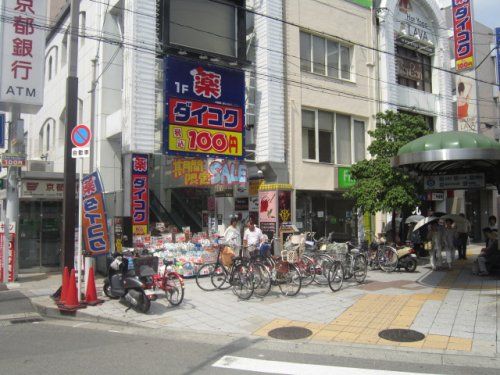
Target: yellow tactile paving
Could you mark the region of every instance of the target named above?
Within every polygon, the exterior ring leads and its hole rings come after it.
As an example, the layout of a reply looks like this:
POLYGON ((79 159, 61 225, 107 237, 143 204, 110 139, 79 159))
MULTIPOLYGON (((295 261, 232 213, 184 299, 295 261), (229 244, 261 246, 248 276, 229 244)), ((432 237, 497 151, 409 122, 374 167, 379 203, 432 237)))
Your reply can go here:
MULTIPOLYGON (((337 318, 328 324, 324 324, 276 319, 253 333, 259 336, 267 336, 269 331, 279 327, 296 326, 308 328, 314 333, 308 338, 312 340, 358 343, 440 350, 471 351, 472 345, 472 340, 462 338, 437 335, 427 335, 424 340, 416 342, 400 343, 383 339, 377 335, 381 330, 391 328, 410 328, 425 302, 429 300, 444 300, 449 289, 461 271, 457 269, 447 273, 438 286, 429 293, 418 293, 411 295, 395 295, 367 294, 361 298, 337 318)), ((480 288, 482 286, 464 285, 467 289, 480 288)), ((489 287, 486 289, 495 289, 495 287, 489 287)))

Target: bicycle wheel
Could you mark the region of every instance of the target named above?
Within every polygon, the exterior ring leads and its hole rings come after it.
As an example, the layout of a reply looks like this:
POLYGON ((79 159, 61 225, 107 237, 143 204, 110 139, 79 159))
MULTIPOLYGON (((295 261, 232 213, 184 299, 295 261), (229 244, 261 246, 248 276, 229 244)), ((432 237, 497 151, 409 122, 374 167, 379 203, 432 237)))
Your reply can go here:
POLYGON ((392 247, 388 246, 381 246, 377 255, 379 264, 381 269, 386 272, 391 272, 395 270, 397 266, 398 262, 397 250, 392 247))
POLYGON ((333 258, 325 254, 322 254, 315 257, 315 263, 314 267, 315 271, 315 276, 314 280, 317 284, 322 285, 328 285, 328 273, 334 260, 333 258))
POLYGON ((314 280, 316 275, 315 270, 314 260, 310 257, 306 255, 302 255, 302 256, 298 264, 301 271, 302 277, 302 286, 307 286, 311 284, 314 280))
POLYGON ((240 299, 245 300, 249 299, 252 295, 254 291, 254 273, 250 270, 248 266, 241 264, 234 266, 233 271, 230 278, 233 292, 240 299))
POLYGON ((212 281, 212 276, 215 270, 215 269, 220 266, 216 263, 207 263, 201 267, 198 271, 196 275, 196 283, 201 290, 208 291, 213 291, 217 288, 212 281))
POLYGON ((171 273, 166 276, 166 280, 164 280, 164 285, 167 299, 171 305, 176 306, 180 304, 183 300, 184 296, 184 284, 181 276, 171 273))
POLYGON ((271 288, 271 275, 267 267, 264 264, 258 263, 253 264, 254 270, 254 294, 259 297, 265 297, 269 292, 271 288))
POLYGON ((211 276, 211 282, 216 289, 223 290, 230 288, 229 277, 229 272, 227 268, 223 265, 221 264, 217 264, 211 276))
POLYGON ((353 264, 353 272, 352 272, 355 280, 359 283, 363 283, 366 277, 367 273, 367 263, 365 255, 361 254, 355 256, 353 264))
POLYGON ((328 282, 330 289, 334 292, 335 292, 341 289, 343 283, 344 275, 344 269, 341 262, 339 261, 334 261, 331 266, 328 273, 328 282))
POLYGON ((298 268, 294 264, 288 263, 287 271, 283 272, 277 272, 277 279, 278 285, 282 294, 288 296, 294 296, 298 294, 300 290, 302 285, 302 281, 301 274, 298 268))

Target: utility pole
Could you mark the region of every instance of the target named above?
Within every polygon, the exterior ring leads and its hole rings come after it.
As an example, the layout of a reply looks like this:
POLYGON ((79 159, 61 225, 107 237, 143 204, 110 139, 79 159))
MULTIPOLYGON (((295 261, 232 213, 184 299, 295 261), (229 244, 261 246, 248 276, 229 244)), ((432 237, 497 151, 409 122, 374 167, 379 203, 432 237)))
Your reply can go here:
POLYGON ((78 52, 79 7, 80 0, 71 0, 70 9, 70 32, 69 51, 68 74, 66 88, 66 121, 65 136, 64 159, 64 182, 63 205, 63 264, 70 269, 74 268, 75 242, 75 213, 78 211, 76 207, 76 159, 73 159, 71 155, 72 144, 71 139, 71 133, 77 122, 78 96, 78 79, 77 74, 78 52))

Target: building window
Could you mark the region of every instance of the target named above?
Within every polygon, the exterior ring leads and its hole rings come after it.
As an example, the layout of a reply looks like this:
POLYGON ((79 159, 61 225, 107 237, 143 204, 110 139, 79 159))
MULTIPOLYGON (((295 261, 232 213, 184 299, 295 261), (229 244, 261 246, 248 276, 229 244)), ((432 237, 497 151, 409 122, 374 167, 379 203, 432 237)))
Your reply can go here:
POLYGON ((64 35, 63 37, 62 44, 61 63, 62 68, 63 67, 66 65, 68 56, 67 57, 68 49, 68 43, 69 31, 67 30, 64 35))
POLYGON ((300 46, 301 70, 340 79, 351 80, 353 76, 351 72, 353 47, 349 45, 343 44, 336 41, 327 39, 314 35, 303 32, 300 32, 300 46))
POLYGON ((50 133, 50 123, 46 125, 46 151, 49 151, 50 149, 51 142, 50 133))
POLYGON ((314 161, 322 163, 332 163, 346 165, 365 159, 365 121, 354 119, 350 116, 327 111, 308 109, 302 109, 302 155, 304 160, 314 161))
POLYGON ((398 109, 398 112, 406 114, 412 116, 418 116, 422 117, 427 125, 429 130, 432 132, 434 132, 434 117, 421 114, 398 109))
POLYGON ((52 78, 53 61, 53 60, 52 56, 49 57, 48 66, 48 80, 51 80, 52 78))
POLYGON ((431 57, 416 51, 397 45, 396 46, 396 73, 397 83, 401 85, 428 92, 432 92, 432 76, 431 57))

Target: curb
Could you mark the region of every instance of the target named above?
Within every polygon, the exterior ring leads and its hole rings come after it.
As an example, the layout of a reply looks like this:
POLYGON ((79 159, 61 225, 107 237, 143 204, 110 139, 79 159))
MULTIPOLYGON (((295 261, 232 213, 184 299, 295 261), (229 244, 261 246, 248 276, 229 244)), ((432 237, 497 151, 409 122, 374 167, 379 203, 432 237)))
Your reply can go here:
MULTIPOLYGON (((37 313, 48 318, 75 321, 81 321, 115 325, 146 328, 133 322, 125 322, 122 320, 99 316, 87 313, 83 310, 79 310, 69 313, 62 313, 49 297, 43 297, 47 301, 51 301, 49 302, 55 306, 48 306, 47 304, 40 301, 36 301, 34 297, 30 299, 31 304, 37 313)), ((35 297, 40 298, 42 297, 35 297)))

